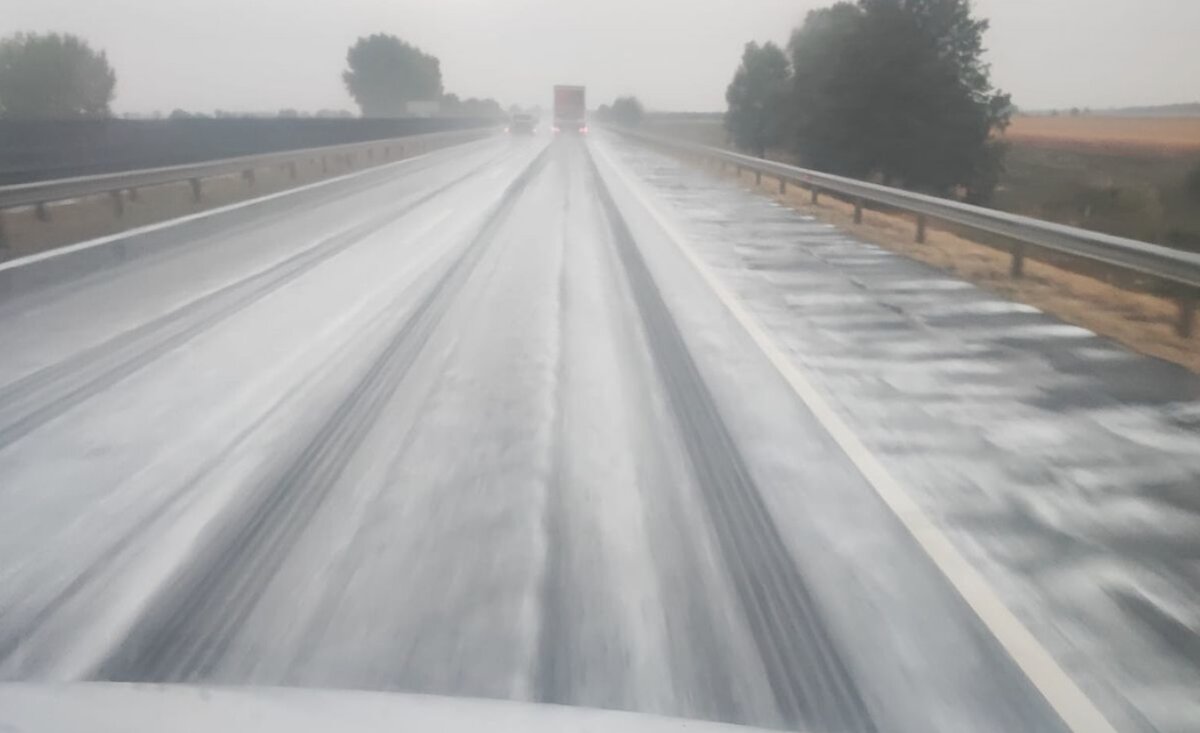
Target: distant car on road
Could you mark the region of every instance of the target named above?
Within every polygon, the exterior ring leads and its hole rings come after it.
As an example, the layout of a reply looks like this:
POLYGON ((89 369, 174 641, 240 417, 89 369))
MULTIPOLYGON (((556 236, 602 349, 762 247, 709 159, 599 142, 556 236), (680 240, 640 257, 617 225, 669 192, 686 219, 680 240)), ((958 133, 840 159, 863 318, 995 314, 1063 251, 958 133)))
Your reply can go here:
POLYGON ((530 135, 535 133, 537 124, 536 118, 531 114, 523 113, 512 114, 508 128, 509 133, 530 135))

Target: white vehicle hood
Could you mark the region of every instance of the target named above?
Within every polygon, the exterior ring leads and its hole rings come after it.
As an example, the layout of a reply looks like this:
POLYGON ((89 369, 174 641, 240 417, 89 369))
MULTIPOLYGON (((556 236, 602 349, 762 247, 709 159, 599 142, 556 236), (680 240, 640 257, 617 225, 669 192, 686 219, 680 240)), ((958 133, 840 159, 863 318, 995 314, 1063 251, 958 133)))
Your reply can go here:
POLYGON ((227 733, 286 731, 290 733, 371 733, 405 731, 434 731, 452 733, 598 733, 610 731, 628 733, 754 733, 757 729, 631 713, 562 706, 410 694, 288 688, 232 688, 108 683, 34 684, 0 684, 0 733, 50 733, 84 731, 88 733, 227 733))

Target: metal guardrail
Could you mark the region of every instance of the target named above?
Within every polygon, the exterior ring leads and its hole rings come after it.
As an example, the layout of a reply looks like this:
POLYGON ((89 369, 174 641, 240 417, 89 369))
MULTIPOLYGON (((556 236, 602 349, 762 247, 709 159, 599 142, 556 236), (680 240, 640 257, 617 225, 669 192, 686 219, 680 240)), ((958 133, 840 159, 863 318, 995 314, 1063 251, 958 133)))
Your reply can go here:
POLYGON ((323 172, 328 173, 331 161, 353 169, 360 155, 368 162, 387 162, 423 152, 444 143, 470 140, 489 134, 492 128, 469 129, 423 134, 330 146, 283 151, 215 160, 198 163, 0 186, 0 210, 31 205, 37 207, 38 219, 48 220, 47 203, 77 198, 106 194, 112 195, 115 214, 119 217, 124 213, 124 191, 133 194, 140 188, 187 181, 191 183, 193 198, 198 202, 202 197, 202 181, 207 178, 241 174, 252 184, 255 170, 278 166, 286 166, 292 179, 298 178, 297 163, 320 160, 323 172), (381 148, 378 160, 373 152, 381 148))
POLYGON ((763 175, 778 179, 782 193, 789 183, 811 189, 813 203, 824 192, 848 199, 855 207, 854 223, 861 223, 864 203, 871 202, 916 214, 915 241, 924 244, 928 219, 950 222, 972 229, 1002 236, 1011 240, 1011 276, 1020 278, 1029 248, 1064 254, 1124 271, 1146 275, 1170 284, 1178 294, 1179 312, 1176 329, 1181 336, 1190 336, 1194 330, 1197 307, 1200 303, 1200 255, 1126 238, 1109 235, 825 173, 818 172, 703 145, 618 127, 613 129, 625 136, 670 150, 717 162, 723 170, 728 164, 740 171, 754 171, 759 184, 763 175))

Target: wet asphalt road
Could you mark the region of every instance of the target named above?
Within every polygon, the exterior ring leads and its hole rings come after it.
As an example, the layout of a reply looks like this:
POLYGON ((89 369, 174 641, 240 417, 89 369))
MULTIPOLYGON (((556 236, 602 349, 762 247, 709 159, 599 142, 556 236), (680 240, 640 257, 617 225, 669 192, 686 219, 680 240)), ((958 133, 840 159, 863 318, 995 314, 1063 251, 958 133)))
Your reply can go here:
MULTIPOLYGON (((712 225, 724 215, 717 205, 676 200, 690 191, 731 207, 753 205, 744 193, 704 190, 668 161, 603 137, 490 139, 133 238, 124 259, 99 267, 82 255, 34 287, 9 287, 0 310, 0 679, 89 679, 400 690, 553 702, 818 731, 1061 731, 1052 712, 668 241, 638 209, 648 200, 623 183, 631 175, 692 226, 702 250, 727 236, 728 251, 770 258, 780 234, 748 237, 712 225)), ((862 383, 842 402, 861 411, 865 434, 883 406, 862 383)), ((822 331, 833 342, 870 323, 861 319, 822 331)), ((843 360, 817 339, 802 360, 843 360)), ((770 222, 790 236, 813 224, 786 218, 770 222)), ((814 285, 796 292, 825 310, 814 285)), ((829 252, 826 232, 814 232, 814 251, 829 252)), ((901 431, 915 438, 938 418, 901 431)), ((983 368, 990 354, 959 358, 983 368)))

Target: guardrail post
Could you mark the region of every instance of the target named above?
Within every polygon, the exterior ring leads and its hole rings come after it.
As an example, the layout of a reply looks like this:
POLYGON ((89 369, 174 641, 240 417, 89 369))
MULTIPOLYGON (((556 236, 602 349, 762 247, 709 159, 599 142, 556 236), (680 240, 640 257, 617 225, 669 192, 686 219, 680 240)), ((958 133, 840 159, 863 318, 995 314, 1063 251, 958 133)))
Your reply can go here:
POLYGON ((192 190, 193 200, 194 203, 200 203, 202 196, 202 189, 201 180, 198 178, 191 178, 189 182, 192 190))
POLYGON ((918 214, 916 221, 916 230, 915 239, 916 243, 922 244, 926 243, 926 232, 927 220, 925 214, 918 214))
POLYGON ((756 181, 756 185, 761 185, 762 181, 762 175, 761 171, 755 171, 756 181))
POLYGON ((243 171, 242 177, 246 182, 248 186, 252 188, 255 184, 255 176, 254 169, 250 168, 243 171))
POLYGON ((779 194, 781 195, 786 194, 787 182, 785 178, 779 178, 779 194))
POLYGON ((863 220, 863 203, 862 199, 855 199, 854 204, 854 224, 861 224, 863 220))
POLYGON ((1010 269, 1010 276, 1013 278, 1019 278, 1023 277, 1024 252, 1025 248, 1023 244, 1015 244, 1012 249, 1012 259, 1010 269))
POLYGON ((297 165, 295 161, 290 161, 287 166, 288 168, 289 178, 292 180, 297 180, 298 174, 297 165))
POLYGON ((811 189, 811 204, 815 205, 818 204, 820 191, 818 187, 814 186, 811 189))
POLYGON ((125 211, 123 194, 120 189, 110 192, 110 196, 114 209, 114 213, 117 218, 122 218, 125 211))
POLYGON ((321 170, 323 175, 327 175, 329 171, 328 160, 326 156, 322 155, 320 158, 321 164, 321 170))
POLYGON ((35 212, 36 218, 40 221, 45 222, 49 221, 49 214, 46 202, 38 202, 35 206, 35 212))
POLYGON ((1179 308, 1179 316, 1176 326, 1177 335, 1184 338, 1190 338, 1194 332, 1197 308, 1200 303, 1196 295, 1190 294, 1186 294, 1180 298, 1178 302, 1179 308))
POLYGON ((366 150, 367 160, 372 162, 373 158, 373 148, 368 147, 366 150))

